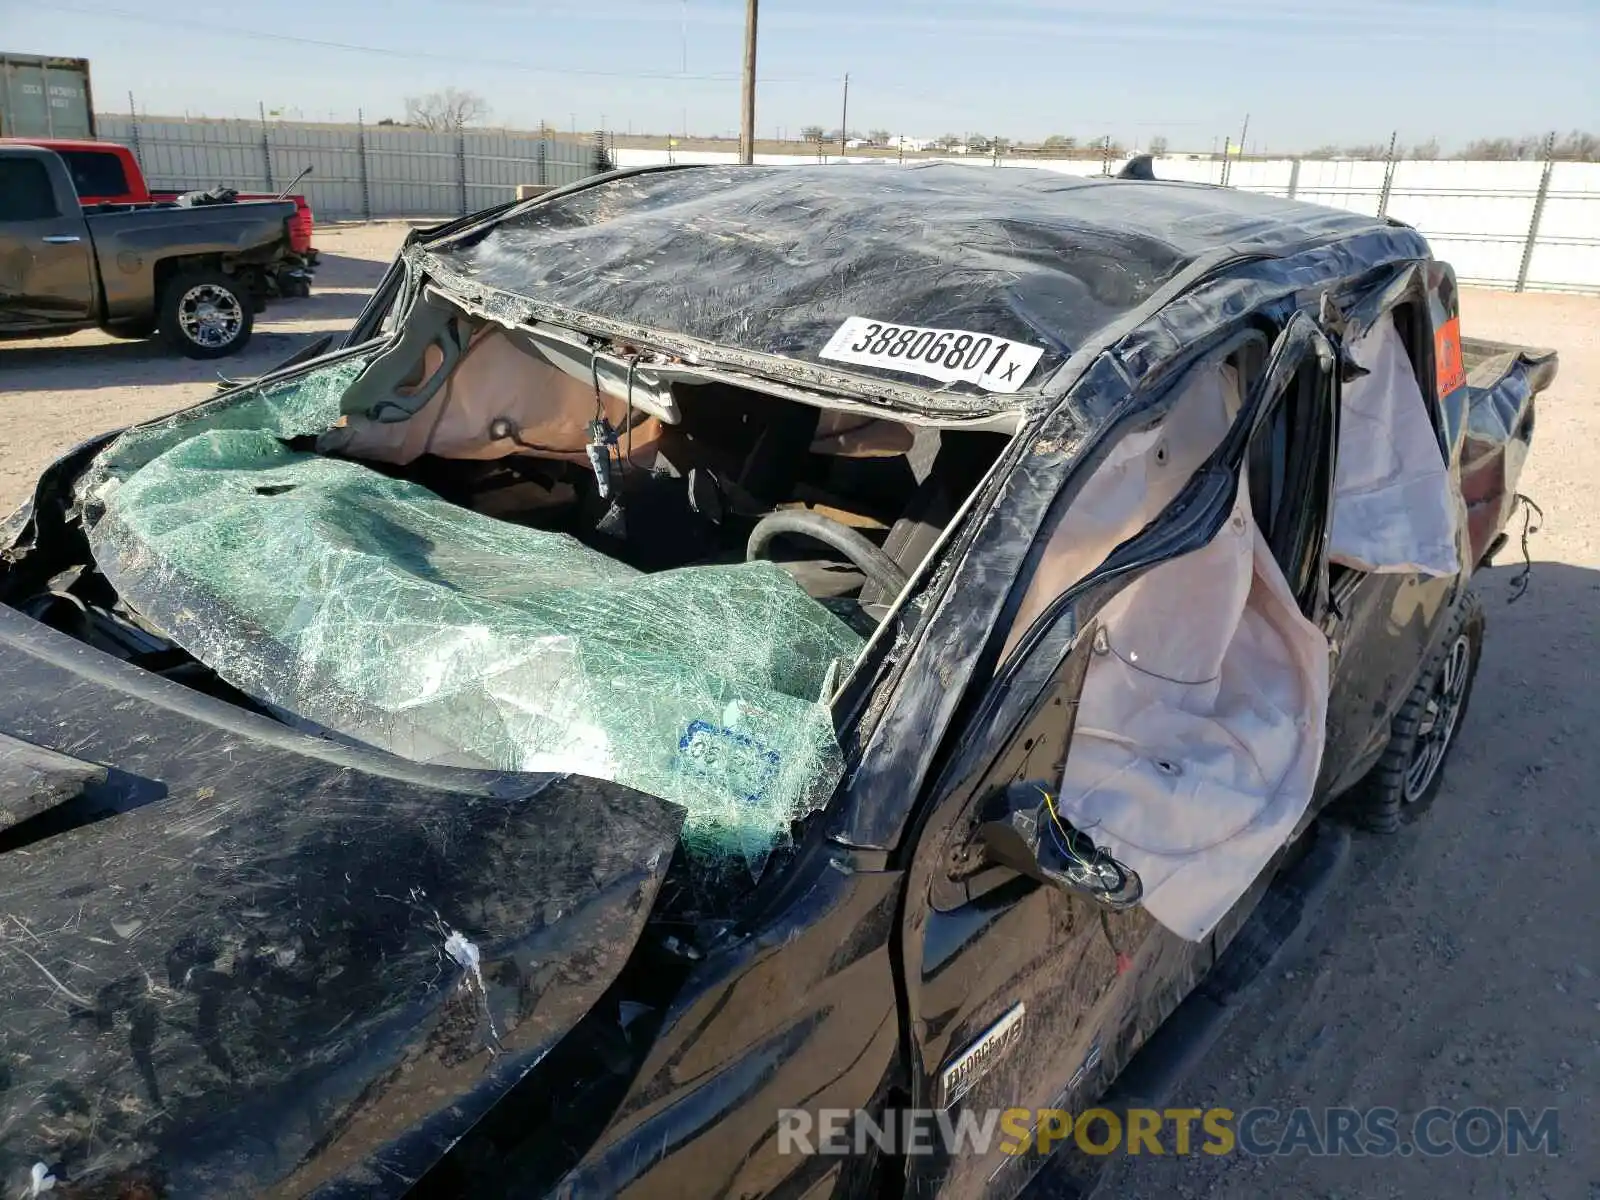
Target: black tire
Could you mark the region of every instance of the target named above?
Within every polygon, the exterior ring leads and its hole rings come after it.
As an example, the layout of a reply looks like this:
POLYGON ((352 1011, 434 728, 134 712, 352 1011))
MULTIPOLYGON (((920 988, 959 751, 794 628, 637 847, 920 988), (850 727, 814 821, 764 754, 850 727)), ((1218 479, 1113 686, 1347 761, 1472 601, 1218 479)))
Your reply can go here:
POLYGON ((1483 644, 1485 616, 1475 593, 1465 592, 1444 637, 1392 723, 1390 742, 1374 768, 1352 789, 1343 802, 1343 810, 1354 824, 1373 833, 1388 834, 1419 818, 1430 807, 1441 786, 1444 762, 1467 710, 1483 644))
POLYGON ((249 342, 253 329, 255 298, 241 280, 220 271, 198 270, 177 274, 166 285, 159 304, 158 322, 163 340, 173 349, 191 358, 214 359, 237 353, 249 342))

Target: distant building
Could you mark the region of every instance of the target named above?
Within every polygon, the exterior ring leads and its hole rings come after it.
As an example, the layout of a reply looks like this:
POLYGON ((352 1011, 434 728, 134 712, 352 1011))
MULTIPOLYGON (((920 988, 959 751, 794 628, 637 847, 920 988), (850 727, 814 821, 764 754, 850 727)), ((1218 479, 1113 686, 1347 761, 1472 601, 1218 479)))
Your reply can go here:
POLYGON ((874 143, 867 139, 855 138, 846 140, 845 145, 845 149, 859 149, 873 146, 874 143))

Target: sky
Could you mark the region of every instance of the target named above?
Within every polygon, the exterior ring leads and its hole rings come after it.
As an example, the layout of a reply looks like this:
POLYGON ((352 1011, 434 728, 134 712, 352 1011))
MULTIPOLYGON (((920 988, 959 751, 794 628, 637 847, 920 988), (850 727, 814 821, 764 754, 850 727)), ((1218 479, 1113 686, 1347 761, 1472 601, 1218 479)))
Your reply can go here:
MULTIPOLYGON (((1437 137, 1447 151, 1475 137, 1600 128, 1600 0, 1343 0, 760 0, 757 134, 797 137, 803 125, 838 127, 849 73, 849 127, 929 137, 980 132, 1030 140, 1060 133, 1086 140, 1108 134, 1127 146, 1164 136, 1174 149, 1207 150, 1248 123, 1248 142, 1257 153, 1383 142, 1396 130, 1403 145, 1437 137)), ((98 108, 127 112, 130 91, 140 113, 253 117, 259 106, 308 121, 400 118, 406 97, 451 86, 476 91, 488 101, 492 124, 645 132, 737 135, 745 0, 278 0, 250 5, 196 6, 144 0, 0 0, 0 50, 88 57, 98 108)))

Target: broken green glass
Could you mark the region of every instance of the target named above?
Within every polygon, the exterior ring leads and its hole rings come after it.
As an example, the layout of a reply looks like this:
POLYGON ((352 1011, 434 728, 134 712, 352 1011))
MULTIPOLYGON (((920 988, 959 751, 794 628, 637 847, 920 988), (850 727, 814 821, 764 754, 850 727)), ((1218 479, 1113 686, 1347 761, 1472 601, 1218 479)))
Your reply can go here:
POLYGON ((736 853, 756 868, 794 820, 826 803, 843 770, 826 693, 831 678, 858 655, 863 641, 773 564, 761 562, 643 574, 561 534, 511 525, 451 505, 425 489, 352 462, 295 451, 282 438, 321 431, 338 419, 338 394, 360 368, 346 362, 251 398, 120 438, 96 463, 104 509, 89 534, 97 563, 127 603, 240 690, 302 721, 419 761, 510 770, 576 772, 617 781, 686 806, 686 847, 719 860, 736 853))

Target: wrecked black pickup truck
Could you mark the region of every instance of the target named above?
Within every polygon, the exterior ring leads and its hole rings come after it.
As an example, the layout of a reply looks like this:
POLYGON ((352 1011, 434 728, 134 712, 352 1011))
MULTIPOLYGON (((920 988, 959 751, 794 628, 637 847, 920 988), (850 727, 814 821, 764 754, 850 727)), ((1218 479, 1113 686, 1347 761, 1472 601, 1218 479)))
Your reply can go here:
POLYGON ((893 1130, 899 1117, 1147 1097, 1196 1012, 1248 978, 1342 858, 1348 825, 1393 832, 1431 805, 1469 697, 1485 627, 1469 581, 1506 522, 1551 355, 1463 346, 1454 276, 1412 229, 1357 214, 1204 186, 933 166, 910 168, 679 168, 612 174, 413 237, 343 346, 162 419, 93 440, 46 470, 30 505, 0 527, 0 988, 0 1186, 71 1196, 1010 1196, 1076 1169, 1025 1147, 851 1144, 851 1154, 803 1153, 778 1124, 842 1109, 893 1130), (1469 455, 1479 482, 1471 518, 1460 480, 1469 455))
POLYGON ((269 201, 193 207, 159 204, 80 205, 71 176, 59 155, 45 148, 0 143, 0 338, 54 336, 97 326, 116 336, 142 338, 157 333, 171 349, 193 358, 216 358, 240 352, 250 340, 255 313, 263 307, 275 276, 292 259, 289 224, 297 214, 293 201, 269 201))

